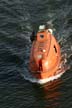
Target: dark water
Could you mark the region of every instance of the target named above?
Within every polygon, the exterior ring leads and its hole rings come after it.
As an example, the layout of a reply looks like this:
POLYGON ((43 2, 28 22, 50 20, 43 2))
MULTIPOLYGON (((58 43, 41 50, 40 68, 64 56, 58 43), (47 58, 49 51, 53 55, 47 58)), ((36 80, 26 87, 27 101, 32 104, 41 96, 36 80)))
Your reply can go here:
MULTIPOLYGON (((33 29, 37 30, 38 26, 45 23, 50 22, 52 23, 56 30, 56 37, 59 41, 62 37, 62 44, 63 42, 62 51, 63 51, 69 55, 72 54, 72 0, 24 0, 0 0, 0 108, 72 108, 72 68, 64 73, 61 78, 58 79, 41 86, 28 81, 21 76, 20 73, 24 73, 25 77, 28 71, 27 68, 28 68, 27 63, 28 63, 30 50, 31 44, 29 38, 33 29)), ((68 65, 72 66, 72 58, 71 56, 69 60, 68 58, 68 65)))

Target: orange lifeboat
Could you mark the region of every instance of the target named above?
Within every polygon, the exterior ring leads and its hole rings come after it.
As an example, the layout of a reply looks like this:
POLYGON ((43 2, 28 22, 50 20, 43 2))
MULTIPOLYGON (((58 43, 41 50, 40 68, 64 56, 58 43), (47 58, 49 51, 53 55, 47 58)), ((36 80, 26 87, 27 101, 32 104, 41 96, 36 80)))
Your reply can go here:
POLYGON ((58 74, 58 71, 60 66, 61 60, 61 56, 60 47, 54 36, 52 34, 52 30, 50 29, 42 29, 44 30, 39 30, 36 35, 36 37, 32 44, 31 52, 30 56, 29 69, 32 74, 36 79, 40 80, 44 79, 49 78, 58 74))

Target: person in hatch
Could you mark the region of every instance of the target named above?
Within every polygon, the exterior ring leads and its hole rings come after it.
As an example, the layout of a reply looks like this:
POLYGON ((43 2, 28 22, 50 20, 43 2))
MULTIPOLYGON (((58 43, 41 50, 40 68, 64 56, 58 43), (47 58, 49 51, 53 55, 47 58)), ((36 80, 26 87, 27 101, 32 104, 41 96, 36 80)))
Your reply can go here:
MULTIPOLYGON (((49 30, 47 26, 48 25, 40 25, 39 28, 38 32, 42 32, 47 29, 48 29, 48 33, 49 31, 52 35, 53 34, 53 30, 49 28, 49 30)), ((30 38, 31 42, 33 42, 36 38, 36 32, 37 31, 33 30, 31 35, 30 38)))
POLYGON ((36 38, 36 33, 33 29, 31 36, 30 37, 31 42, 33 42, 36 38))

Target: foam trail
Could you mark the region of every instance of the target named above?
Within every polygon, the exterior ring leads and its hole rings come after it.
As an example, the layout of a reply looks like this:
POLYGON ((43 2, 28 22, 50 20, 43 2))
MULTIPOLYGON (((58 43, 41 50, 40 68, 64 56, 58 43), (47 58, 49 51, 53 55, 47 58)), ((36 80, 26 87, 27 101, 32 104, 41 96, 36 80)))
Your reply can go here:
POLYGON ((63 72, 57 75, 53 76, 49 78, 44 79, 40 79, 40 80, 35 78, 30 75, 27 76, 23 74, 21 74, 24 78, 24 79, 29 81, 33 83, 44 84, 48 82, 52 81, 61 77, 61 75, 66 71, 63 71, 63 72))

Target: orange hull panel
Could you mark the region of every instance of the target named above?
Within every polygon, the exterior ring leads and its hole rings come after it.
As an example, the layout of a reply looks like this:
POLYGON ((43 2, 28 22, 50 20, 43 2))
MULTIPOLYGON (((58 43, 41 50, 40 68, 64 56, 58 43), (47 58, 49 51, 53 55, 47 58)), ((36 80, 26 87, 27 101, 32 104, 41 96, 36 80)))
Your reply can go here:
POLYGON ((38 32, 37 35, 36 41, 35 39, 32 45, 31 51, 30 58, 29 68, 34 77, 38 79, 43 79, 48 78, 55 75, 57 70, 58 70, 60 64, 61 58, 60 47, 53 35, 49 32, 48 31, 48 30, 43 31, 45 32, 38 32))

